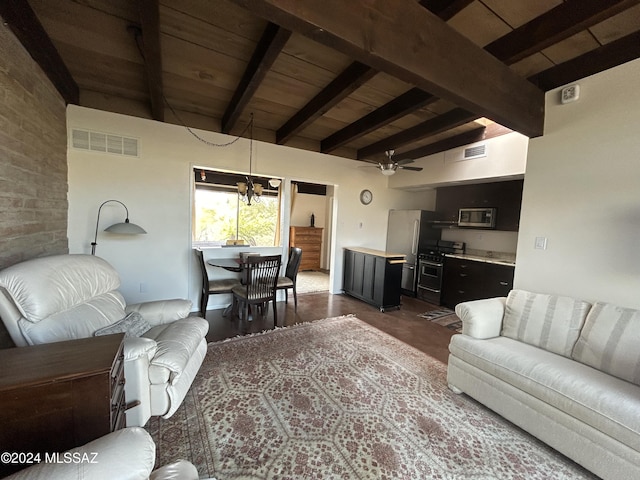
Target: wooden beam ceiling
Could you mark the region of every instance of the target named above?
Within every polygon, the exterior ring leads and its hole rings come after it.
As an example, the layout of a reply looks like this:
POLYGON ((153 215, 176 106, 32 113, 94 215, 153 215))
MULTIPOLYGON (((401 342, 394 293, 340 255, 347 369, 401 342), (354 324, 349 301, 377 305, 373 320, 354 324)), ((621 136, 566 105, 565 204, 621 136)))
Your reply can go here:
POLYGON ((350 65, 319 93, 281 127, 276 131, 276 143, 281 144, 286 143, 289 139, 302 130, 308 125, 373 77, 378 72, 363 63, 355 62, 350 65))
POLYGON ((450 19, 474 1, 475 0, 420 0, 420 5, 421 5, 445 21, 450 19))
POLYGON ((416 2, 409 0, 398 0, 385 4, 385 12, 376 10, 376 5, 364 0, 317 2, 313 0, 300 0, 293 2, 286 0, 233 0, 234 2, 275 23, 308 36, 376 69, 381 70, 473 112, 478 116, 485 116, 531 137, 543 134, 544 94, 533 85, 517 75, 502 63, 461 35, 416 2))
POLYGON ((144 65, 150 100, 151 113, 153 118, 158 121, 164 121, 164 101, 162 71, 162 56, 160 40, 160 29, 159 0, 138 0, 138 6, 140 22, 142 33, 142 44, 141 48, 144 61, 144 65))
POLYGON ((29 4, 22 0, 1 0, 0 5, 0 14, 13 33, 50 80, 67 104, 79 104, 79 89, 77 85, 55 47, 29 4))
POLYGON ((477 115, 460 108, 456 108, 444 114, 421 123, 415 126, 379 141, 358 150, 357 154, 357 158, 361 160, 368 159, 389 149, 395 149, 419 139, 437 134, 470 122, 476 119, 477 115))
POLYGON ((439 100, 434 96, 417 88, 412 88, 399 97, 395 98, 379 108, 321 141, 321 152, 328 153, 349 142, 375 130, 429 104, 439 100))
POLYGON ((546 90, 550 90, 600 72, 640 57, 640 31, 638 31, 563 63, 532 76, 528 80, 546 90))
POLYGON ((270 22, 266 28, 251 58, 226 111, 225 112, 221 124, 221 129, 223 133, 229 133, 233 129, 243 110, 254 95, 266 75, 288 40, 292 33, 270 22))
POLYGON ((563 3, 489 44, 485 48, 488 52, 509 65, 527 57, 565 39, 639 3, 640 0, 565 0, 563 3))

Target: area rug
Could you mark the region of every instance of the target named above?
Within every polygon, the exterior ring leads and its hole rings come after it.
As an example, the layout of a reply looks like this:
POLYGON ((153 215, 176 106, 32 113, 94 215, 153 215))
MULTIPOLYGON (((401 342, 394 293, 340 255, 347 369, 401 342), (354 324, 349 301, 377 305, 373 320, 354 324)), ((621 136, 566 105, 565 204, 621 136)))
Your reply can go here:
POLYGON ((214 477, 219 480, 262 479, 548 479, 596 479, 583 469, 464 395, 456 395, 446 387, 446 365, 351 316, 321 320, 250 336, 209 344, 207 356, 183 404, 170 419, 154 417, 147 426, 157 446, 157 464, 162 465, 183 458, 195 464, 201 477, 214 477))
POLYGON ((296 281, 296 290, 298 294, 308 293, 312 293, 329 290, 329 275, 326 273, 318 271, 304 271, 298 273, 296 281))
POLYGON ((423 313, 418 315, 420 317, 430 321, 437 324, 444 326, 449 329, 458 332, 458 333, 462 331, 462 322, 457 316, 453 310, 447 309, 442 309, 438 310, 434 310, 423 313))

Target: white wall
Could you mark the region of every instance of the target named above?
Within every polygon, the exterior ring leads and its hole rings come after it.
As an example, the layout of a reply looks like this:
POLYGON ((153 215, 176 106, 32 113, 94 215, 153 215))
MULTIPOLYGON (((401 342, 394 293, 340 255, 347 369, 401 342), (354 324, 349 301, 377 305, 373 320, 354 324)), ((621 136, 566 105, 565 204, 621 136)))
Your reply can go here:
MULTIPOLYGON (((148 235, 124 237, 101 232, 98 239, 97 254, 113 264, 122 277, 122 291, 128 302, 134 302, 173 297, 185 297, 197 302, 199 294, 199 279, 194 256, 191 251, 191 225, 192 169, 194 165, 236 172, 248 172, 249 140, 242 139, 229 147, 210 147, 197 140, 183 127, 70 105, 67 110, 67 124, 69 135, 73 127, 139 138, 140 144, 140 158, 129 158, 69 148, 69 223, 68 232, 70 253, 89 253, 99 205, 107 199, 118 199, 128 206, 131 221, 147 229, 148 235)), ((332 229, 335 241, 330 267, 333 280, 331 290, 338 293, 342 285, 342 247, 354 245, 385 249, 388 210, 392 208, 434 208, 435 198, 433 191, 411 193, 387 188, 387 178, 374 171, 370 173, 357 167, 362 163, 337 157, 254 141, 253 174, 284 178, 286 183, 293 179, 306 182, 335 185, 334 210, 332 229), (374 201, 365 207, 358 200, 360 191, 367 187, 373 192, 374 201)), ((124 218, 124 210, 117 204, 109 204, 103 209, 99 230, 124 218)), ((197 131, 210 142, 223 143, 234 138, 220 134, 197 131)), ((286 249, 289 218, 283 224, 283 253, 286 249)), ((231 249, 219 249, 219 255, 230 255, 231 249)))
POLYGON ((581 80, 579 101, 564 105, 560 105, 558 89, 547 93, 546 106, 545 135, 530 141, 524 186, 521 224, 518 241, 515 288, 569 295, 589 300, 602 300, 640 309, 640 89, 640 59, 624 65, 581 80), (535 237, 547 237, 547 250, 534 249, 535 237))

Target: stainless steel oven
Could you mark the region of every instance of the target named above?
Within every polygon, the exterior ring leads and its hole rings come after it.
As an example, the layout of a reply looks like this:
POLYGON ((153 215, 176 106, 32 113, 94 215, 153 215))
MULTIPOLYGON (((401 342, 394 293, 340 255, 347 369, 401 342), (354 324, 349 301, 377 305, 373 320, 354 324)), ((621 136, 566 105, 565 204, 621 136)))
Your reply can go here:
POLYGON ((425 301, 439 305, 441 300, 442 277, 443 271, 443 260, 431 259, 424 257, 419 259, 418 266, 418 274, 417 297, 425 301))

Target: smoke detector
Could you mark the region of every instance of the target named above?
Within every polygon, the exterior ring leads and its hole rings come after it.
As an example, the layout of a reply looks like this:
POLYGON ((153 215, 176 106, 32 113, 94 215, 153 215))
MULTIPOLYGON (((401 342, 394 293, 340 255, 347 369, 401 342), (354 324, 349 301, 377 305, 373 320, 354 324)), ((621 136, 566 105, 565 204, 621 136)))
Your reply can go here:
POLYGON ((573 102, 579 99, 580 89, 578 84, 574 84, 566 87, 561 90, 561 104, 565 104, 573 102))

